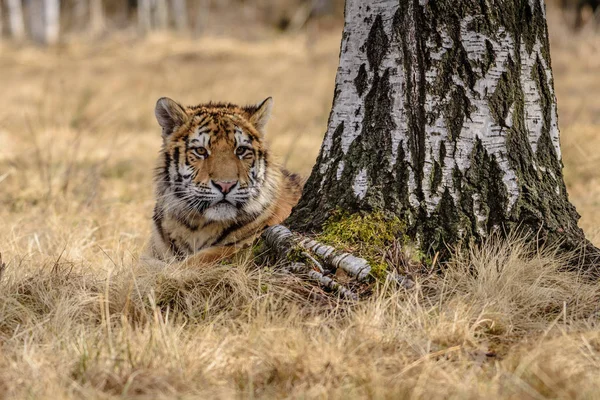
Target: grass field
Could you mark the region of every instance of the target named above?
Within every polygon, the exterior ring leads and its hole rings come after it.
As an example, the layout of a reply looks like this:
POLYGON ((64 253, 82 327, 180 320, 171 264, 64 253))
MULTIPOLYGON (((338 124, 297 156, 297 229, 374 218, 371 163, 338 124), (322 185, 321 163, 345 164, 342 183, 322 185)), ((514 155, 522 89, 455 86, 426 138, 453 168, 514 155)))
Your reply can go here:
MULTIPOLYGON (((0 398, 292 398, 359 397, 382 398, 595 398, 600 389, 600 285, 582 281, 575 273, 561 272, 562 259, 549 251, 536 251, 520 240, 494 241, 453 258, 443 274, 420 278, 416 289, 407 292, 386 286, 376 288, 373 296, 355 305, 340 303, 294 279, 268 270, 256 270, 249 255, 241 255, 233 263, 208 269, 149 271, 138 268, 135 261, 148 236, 152 206, 152 177, 161 137, 152 113, 156 98, 166 95, 189 104, 212 100, 252 103, 273 95, 276 109, 268 131, 271 148, 290 169, 308 175, 319 149, 331 103, 341 33, 337 31, 243 42, 223 38, 194 40, 156 35, 143 41, 117 37, 102 43, 72 43, 51 50, 0 43, 0 253, 8 266, 0 278, 0 398)), ((582 216, 580 225, 596 244, 600 243, 600 38, 587 31, 576 37, 562 26, 559 16, 550 15, 553 68, 559 107, 565 175, 571 198, 582 216)))

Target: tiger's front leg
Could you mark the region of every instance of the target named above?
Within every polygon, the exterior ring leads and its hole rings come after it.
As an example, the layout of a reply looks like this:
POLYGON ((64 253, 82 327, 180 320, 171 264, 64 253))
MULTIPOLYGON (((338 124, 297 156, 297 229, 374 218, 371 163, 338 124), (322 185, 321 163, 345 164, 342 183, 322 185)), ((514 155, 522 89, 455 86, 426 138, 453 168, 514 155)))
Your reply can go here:
POLYGON ((241 247, 235 246, 217 246, 204 249, 198 252, 181 262, 181 264, 187 267, 204 267, 226 259, 232 256, 236 253, 241 250, 241 247))

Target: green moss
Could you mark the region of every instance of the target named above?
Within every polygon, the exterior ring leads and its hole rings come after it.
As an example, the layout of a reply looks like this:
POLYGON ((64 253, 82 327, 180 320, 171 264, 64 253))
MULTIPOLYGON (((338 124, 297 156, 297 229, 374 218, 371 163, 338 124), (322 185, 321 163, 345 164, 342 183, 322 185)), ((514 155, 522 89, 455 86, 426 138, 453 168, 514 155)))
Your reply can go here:
POLYGON ((266 249, 264 243, 265 242, 261 239, 257 240, 255 240, 251 247, 252 255, 256 258, 261 256, 265 253, 266 249))
POLYGON ((321 242, 363 258, 367 260, 371 267, 371 275, 378 279, 383 279, 388 268, 385 258, 385 252, 394 242, 399 241, 403 244, 410 242, 406 232, 406 225, 396 216, 388 216, 381 212, 349 214, 338 210, 323 224, 323 233, 318 236, 317 240, 321 242))
POLYGON ((319 236, 320 240, 333 246, 350 247, 362 246, 383 247, 390 244, 399 237, 403 235, 406 228, 405 224, 401 222, 399 218, 395 216, 391 217, 386 216, 381 212, 369 213, 371 214, 362 213, 348 214, 343 212, 337 211, 326 221, 323 227, 323 233, 319 236))
POLYGON ((388 269, 388 264, 384 261, 377 262, 375 259, 367 256, 365 258, 371 267, 371 269, 370 273, 375 279, 380 280, 384 280, 388 269))
POLYGON ((289 262, 294 263, 294 262, 307 263, 307 258, 304 254, 305 250, 299 246, 295 246, 297 247, 292 248, 290 252, 288 253, 287 258, 289 262))

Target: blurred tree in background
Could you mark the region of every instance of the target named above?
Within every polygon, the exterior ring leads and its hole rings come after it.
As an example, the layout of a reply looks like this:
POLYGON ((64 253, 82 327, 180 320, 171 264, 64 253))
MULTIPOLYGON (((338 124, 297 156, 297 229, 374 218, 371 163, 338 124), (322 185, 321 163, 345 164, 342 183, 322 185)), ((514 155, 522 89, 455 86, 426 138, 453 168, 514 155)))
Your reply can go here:
POLYGON ((344 0, 0 0, 0 32, 3 38, 10 38, 17 41, 28 39, 41 44, 52 45, 61 40, 84 34, 100 37, 119 32, 133 32, 142 35, 157 31, 171 30, 196 35, 208 33, 248 37, 249 30, 254 33, 261 28, 274 31, 296 31, 302 29, 309 23, 316 20, 323 21, 341 22, 344 4, 344 0))
POLYGON ((574 30, 578 31, 588 24, 594 26, 594 28, 598 28, 600 20, 600 0, 549 0, 549 2, 557 5, 562 9, 564 19, 574 30))

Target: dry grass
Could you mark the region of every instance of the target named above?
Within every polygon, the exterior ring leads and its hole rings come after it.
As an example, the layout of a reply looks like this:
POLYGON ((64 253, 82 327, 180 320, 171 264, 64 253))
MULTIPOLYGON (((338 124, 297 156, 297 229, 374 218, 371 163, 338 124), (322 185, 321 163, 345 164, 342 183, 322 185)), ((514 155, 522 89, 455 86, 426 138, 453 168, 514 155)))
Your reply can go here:
MULTIPOLYGON (((147 237, 152 206, 151 176, 160 141, 152 113, 155 98, 166 94, 189 104, 213 99, 252 103, 273 94, 277 105, 270 129, 271 146, 293 170, 308 174, 318 150, 330 107, 339 45, 339 33, 323 33, 319 40, 306 36, 277 38, 267 42, 243 43, 226 39, 190 41, 182 38, 155 37, 142 42, 122 38, 95 45, 76 43, 51 51, 0 44, 0 250, 7 267, 0 279, 0 398, 221 398, 244 397, 288 398, 358 397, 383 398, 594 398, 600 389, 600 331, 598 327, 600 285, 582 281, 575 273, 561 271, 562 259, 548 250, 531 249, 520 239, 496 240, 457 255, 441 275, 420 278, 417 288, 407 292, 386 286, 375 288, 374 296, 355 305, 340 303, 292 278, 256 268, 247 254, 230 264, 197 271, 170 269, 161 271, 140 269, 135 261, 147 237)), ((576 39, 560 26, 560 18, 552 17, 553 63, 559 105, 565 172, 572 200, 583 215, 581 224, 591 239, 600 245, 600 157, 600 111, 599 37, 586 33, 576 39)))

